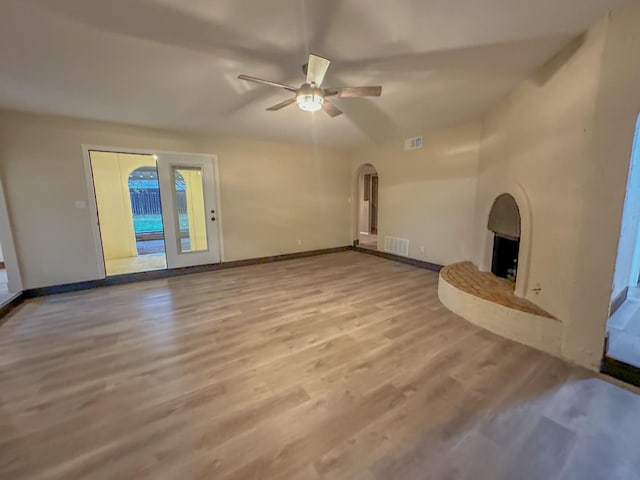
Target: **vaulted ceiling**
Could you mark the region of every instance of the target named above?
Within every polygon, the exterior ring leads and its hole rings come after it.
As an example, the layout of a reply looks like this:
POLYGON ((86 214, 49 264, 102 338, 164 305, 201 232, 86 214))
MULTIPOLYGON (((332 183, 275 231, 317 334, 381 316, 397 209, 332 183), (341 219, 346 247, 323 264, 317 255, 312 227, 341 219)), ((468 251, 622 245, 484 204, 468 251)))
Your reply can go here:
POLYGON ((265 139, 344 145, 383 141, 475 119, 511 91, 516 85, 599 18, 625 0, 179 0, 0 0, 0 107, 166 128, 265 139), (310 114, 292 106, 278 112, 266 112, 265 108, 286 98, 288 92, 239 81, 236 75, 243 73, 299 86, 304 80, 301 67, 310 52, 332 59, 325 86, 384 85, 382 98, 334 100, 346 114, 332 119, 322 112, 310 114))

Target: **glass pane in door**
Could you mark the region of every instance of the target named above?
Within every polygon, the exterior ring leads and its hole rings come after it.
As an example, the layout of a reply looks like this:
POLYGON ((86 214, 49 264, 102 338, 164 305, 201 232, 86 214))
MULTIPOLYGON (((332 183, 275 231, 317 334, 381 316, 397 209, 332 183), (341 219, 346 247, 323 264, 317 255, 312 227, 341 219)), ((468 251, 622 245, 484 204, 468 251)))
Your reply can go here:
POLYGON ((174 166, 172 167, 175 204, 178 218, 177 232, 179 240, 178 247, 180 253, 207 251, 208 247, 206 215, 203 184, 203 173, 201 167, 174 166))

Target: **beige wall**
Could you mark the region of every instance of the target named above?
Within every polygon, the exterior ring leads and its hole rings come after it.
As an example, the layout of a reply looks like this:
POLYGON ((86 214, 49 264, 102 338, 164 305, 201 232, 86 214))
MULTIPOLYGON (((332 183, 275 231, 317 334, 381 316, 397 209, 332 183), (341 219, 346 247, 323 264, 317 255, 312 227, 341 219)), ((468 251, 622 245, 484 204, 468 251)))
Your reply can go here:
POLYGON ((224 242, 224 257, 226 261, 346 245, 350 243, 351 216, 348 200, 351 194, 351 167, 345 151, 289 144, 281 144, 226 138, 222 139, 60 117, 0 111, 0 166, 24 288, 31 288, 94 279, 99 276, 92 220, 88 209, 74 208, 76 200, 88 200, 81 146, 87 144, 132 148, 217 154, 219 161, 224 242))
POLYGON ((613 13, 590 30, 580 45, 574 44, 495 108, 485 119, 481 146, 477 193, 474 262, 481 266, 486 256, 486 213, 497 195, 508 189, 519 189, 525 193, 531 207, 531 240, 528 285, 524 295, 562 320, 564 324, 562 355, 581 364, 597 369, 602 353, 624 194, 635 123, 640 107, 640 66, 637 54, 640 49, 640 8, 636 5, 613 13))
POLYGON ((593 134, 590 141, 588 159, 584 168, 583 208, 576 224, 580 237, 575 253, 580 265, 576 277, 575 294, 571 296, 572 308, 572 319, 565 333, 564 354, 582 363, 589 360, 591 365, 596 366, 602 347, 602 340, 605 330, 622 215, 624 198, 636 122, 640 107, 640 6, 637 2, 613 12, 610 16, 603 56, 593 128, 593 134))
MULTIPOLYGON (((353 150, 352 169, 354 177, 361 166, 368 163, 374 166, 379 174, 378 248, 383 248, 385 235, 409 239, 409 257, 443 265, 469 259, 471 250, 480 128, 480 123, 472 123, 447 130, 425 134, 423 149, 404 152, 403 141, 377 146, 353 150)), ((355 209, 353 209, 353 221, 355 226, 355 209)))
MULTIPOLYGON (((577 260, 571 253, 580 239, 577 229, 573 227, 583 208, 582 190, 584 169, 593 120, 598 83, 598 75, 607 24, 602 22, 590 31, 577 51, 570 47, 563 63, 550 65, 528 81, 490 113, 485 119, 480 154, 476 203, 474 264, 487 268, 485 262, 488 214, 494 201, 501 194, 520 187, 525 193, 532 211, 532 222, 527 297, 559 318, 565 318, 571 313, 566 294, 567 286, 574 284, 577 260), (538 294, 533 288, 541 288, 538 294)), ((520 265, 519 276, 526 274, 524 266, 520 265)), ((528 206, 519 204, 521 211, 528 206)))
MULTIPOLYGON (((582 321, 576 317, 574 298, 579 298, 586 303, 590 302, 589 292, 579 287, 582 266, 594 259, 575 255, 583 239, 579 222, 584 215, 589 147, 593 127, 601 59, 604 46, 607 23, 602 21, 588 33, 579 47, 572 45, 556 60, 535 75, 490 113, 485 119, 480 154, 476 208, 474 251, 473 261, 483 269, 488 269, 491 247, 487 227, 488 213, 496 197, 505 192, 524 191, 519 200, 520 211, 531 210, 530 228, 523 228, 522 234, 528 245, 521 249, 517 281, 526 281, 526 289, 520 293, 557 317, 567 324, 582 321), (524 260, 528 250, 529 261, 524 260)), ((601 354, 604 331, 599 334, 599 352, 591 351, 574 359, 594 366, 601 354)))

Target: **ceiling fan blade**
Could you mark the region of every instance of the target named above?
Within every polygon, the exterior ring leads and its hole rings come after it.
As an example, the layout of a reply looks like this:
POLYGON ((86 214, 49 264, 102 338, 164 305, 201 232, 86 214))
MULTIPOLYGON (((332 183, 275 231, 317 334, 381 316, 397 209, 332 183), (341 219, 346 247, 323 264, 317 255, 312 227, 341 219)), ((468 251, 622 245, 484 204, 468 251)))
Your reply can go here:
POLYGON ((325 96, 336 96, 344 98, 355 97, 366 97, 381 96, 382 90, 382 86, 368 86, 364 87, 353 87, 331 88, 325 90, 325 96))
POLYGON ((284 101, 270 107, 265 110, 272 111, 276 111, 281 109, 287 106, 292 104, 296 101, 296 97, 294 96, 284 101))
POLYGON ((310 53, 307 68, 307 83, 315 83, 316 86, 320 86, 323 81, 330 64, 329 60, 325 58, 311 54, 310 53))
POLYGON ((338 108, 336 106, 325 100, 322 108, 326 113, 332 117, 340 116, 343 112, 338 108))
POLYGON ((272 86, 285 89, 294 92, 297 90, 296 88, 288 85, 276 82, 266 80, 251 76, 245 75, 238 75, 238 79, 266 85, 272 86))

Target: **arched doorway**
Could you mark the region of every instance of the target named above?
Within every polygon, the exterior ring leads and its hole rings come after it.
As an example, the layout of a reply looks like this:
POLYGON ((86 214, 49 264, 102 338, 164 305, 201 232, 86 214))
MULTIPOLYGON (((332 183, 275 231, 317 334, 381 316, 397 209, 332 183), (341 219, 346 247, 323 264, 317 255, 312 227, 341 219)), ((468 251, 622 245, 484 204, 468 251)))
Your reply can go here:
POLYGON ((493 243, 493 249, 491 265, 491 270, 496 276, 507 279, 515 286, 518 268, 518 261, 520 249, 521 225, 521 220, 519 208, 514 198, 509 194, 502 194, 495 199, 489 215, 488 224, 488 229, 494 234, 493 243))
POLYGON ((365 164, 358 170, 356 178, 356 236, 357 243, 360 247, 377 250, 378 220, 378 213, 379 207, 378 198, 378 190, 379 180, 378 173, 374 166, 370 164, 365 164))

